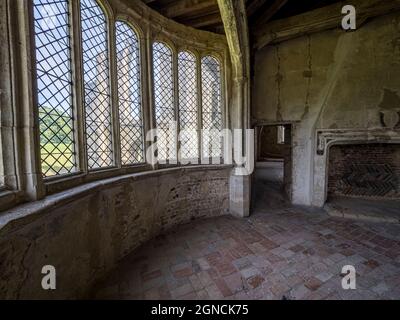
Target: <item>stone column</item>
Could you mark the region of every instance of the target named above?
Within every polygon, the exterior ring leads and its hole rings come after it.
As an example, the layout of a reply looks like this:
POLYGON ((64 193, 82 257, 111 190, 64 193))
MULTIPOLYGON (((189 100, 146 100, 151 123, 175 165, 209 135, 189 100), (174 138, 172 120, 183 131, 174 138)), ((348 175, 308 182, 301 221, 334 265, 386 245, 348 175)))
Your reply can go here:
MULTIPOLYGON (((242 141, 243 149, 247 150, 245 135, 245 129, 250 129, 250 92, 249 88, 250 68, 250 58, 249 39, 246 8, 244 0, 218 0, 218 4, 220 9, 230 52, 233 73, 232 96, 229 106, 230 120, 230 129, 244 129, 242 135, 242 141)), ((240 167, 235 167, 232 171, 230 182, 230 211, 232 215, 243 217, 249 216, 250 212, 251 186, 251 176, 247 175, 239 175, 240 167)))

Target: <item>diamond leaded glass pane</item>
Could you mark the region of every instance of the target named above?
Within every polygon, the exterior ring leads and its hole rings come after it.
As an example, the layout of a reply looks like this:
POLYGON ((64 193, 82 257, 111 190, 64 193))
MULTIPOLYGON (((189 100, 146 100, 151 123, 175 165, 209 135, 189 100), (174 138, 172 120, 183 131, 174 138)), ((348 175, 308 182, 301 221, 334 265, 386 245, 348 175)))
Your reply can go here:
POLYGON ((196 57, 189 52, 183 51, 178 54, 178 77, 179 99, 179 117, 180 139, 181 146, 180 147, 180 155, 182 159, 196 159, 199 157, 198 152, 198 115, 197 92, 197 70, 196 57))
POLYGON ((118 88, 119 110, 120 130, 121 152, 121 160, 123 165, 135 164, 144 162, 144 155, 143 132, 141 102, 141 93, 139 43, 137 35, 126 23, 118 21, 116 24, 116 38, 118 77, 118 88))
POLYGON ((214 58, 210 56, 202 57, 201 67, 202 89, 202 127, 205 132, 203 135, 203 157, 222 157, 222 139, 219 132, 222 128, 221 94, 221 89, 220 66, 218 61, 214 58))
POLYGON ((158 160, 168 160, 175 159, 176 150, 175 145, 175 137, 169 129, 173 125, 175 120, 174 97, 174 84, 172 58, 172 51, 164 44, 156 41, 153 45, 153 69, 155 116, 156 126, 158 130, 157 135, 158 160))
POLYGON ((113 166, 113 151, 110 92, 109 73, 108 42, 108 34, 106 17, 103 11, 95 0, 81 0, 81 17, 84 84, 85 114, 86 142, 87 146, 88 164, 89 169, 95 169, 113 166))
POLYGON ((70 23, 69 18, 69 0, 33 0, 33 7, 36 55, 37 89, 40 138, 41 170, 44 177, 66 174, 76 171, 76 164, 73 115, 71 69, 70 23))

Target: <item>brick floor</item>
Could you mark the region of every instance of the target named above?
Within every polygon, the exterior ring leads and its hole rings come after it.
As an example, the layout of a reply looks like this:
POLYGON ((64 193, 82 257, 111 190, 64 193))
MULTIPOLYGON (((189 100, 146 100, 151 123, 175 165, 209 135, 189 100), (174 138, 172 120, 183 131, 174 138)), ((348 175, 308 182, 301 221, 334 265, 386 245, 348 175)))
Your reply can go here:
POLYGON ((330 217, 322 213, 310 213, 303 209, 288 208, 256 214, 246 219, 238 219, 228 216, 198 221, 174 229, 164 235, 157 237, 126 257, 110 275, 96 287, 94 297, 100 299, 280 299, 284 298, 289 299, 400 299, 400 225, 364 222, 330 217), (357 271, 356 290, 343 290, 341 286, 341 268, 348 264, 353 265, 357 271))

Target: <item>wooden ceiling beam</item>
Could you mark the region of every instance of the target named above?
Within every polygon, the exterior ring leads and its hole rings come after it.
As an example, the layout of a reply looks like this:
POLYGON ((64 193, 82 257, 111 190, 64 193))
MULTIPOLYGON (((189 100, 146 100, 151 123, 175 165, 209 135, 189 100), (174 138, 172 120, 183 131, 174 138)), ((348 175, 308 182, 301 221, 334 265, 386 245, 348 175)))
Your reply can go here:
POLYGON ((169 18, 173 18, 188 15, 186 16, 190 16, 209 13, 213 9, 218 9, 216 0, 181 0, 165 7, 160 9, 160 13, 169 18))
POLYGON ((225 32, 224 27, 222 23, 218 23, 216 24, 207 26, 202 28, 204 30, 209 31, 220 34, 224 34, 225 32))
POLYGON ((253 14, 257 12, 257 10, 261 8, 266 2, 268 0, 252 0, 247 6, 247 13, 248 17, 252 16, 253 14))
MULTIPOLYGON (((276 43, 308 34, 341 27, 341 23, 343 16, 341 12, 344 3, 336 3, 331 5, 288 18, 273 21, 257 29, 254 29, 254 47, 258 50, 269 44, 276 43)), ((352 5, 357 9, 357 28, 359 28, 367 19, 397 11, 400 11, 400 1, 396 0, 389 0, 385 1, 379 0, 353 0, 352 5)))
POLYGON ((228 45, 230 52, 234 76, 238 79, 243 79, 248 80, 250 72, 250 47, 247 17, 245 2, 244 0, 218 0, 218 3, 226 34, 228 45))
POLYGON ((210 14, 189 19, 181 20, 179 20, 180 23, 188 25, 195 28, 199 28, 208 26, 212 25, 221 24, 222 22, 221 16, 219 12, 215 12, 210 14))
POLYGON ((271 5, 260 17, 260 18, 255 21, 254 26, 255 28, 259 28, 261 26, 265 24, 288 2, 288 0, 274 0, 271 5))

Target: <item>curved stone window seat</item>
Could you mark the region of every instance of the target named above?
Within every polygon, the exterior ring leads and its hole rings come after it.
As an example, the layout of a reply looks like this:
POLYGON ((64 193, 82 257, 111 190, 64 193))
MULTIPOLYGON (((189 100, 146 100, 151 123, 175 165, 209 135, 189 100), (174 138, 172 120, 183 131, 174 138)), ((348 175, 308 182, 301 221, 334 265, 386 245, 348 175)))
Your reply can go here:
POLYGON ((90 183, 49 196, 42 200, 21 205, 0 214, 0 298, 5 299, 25 298, 30 299, 53 298, 81 298, 86 296, 94 282, 103 277, 118 261, 143 243, 172 227, 195 219, 220 216, 228 213, 229 203, 229 179, 231 166, 219 165, 174 168, 124 175, 90 183), (41 270, 44 265, 53 265, 57 272, 57 290, 43 290, 41 286, 42 277, 41 270))

